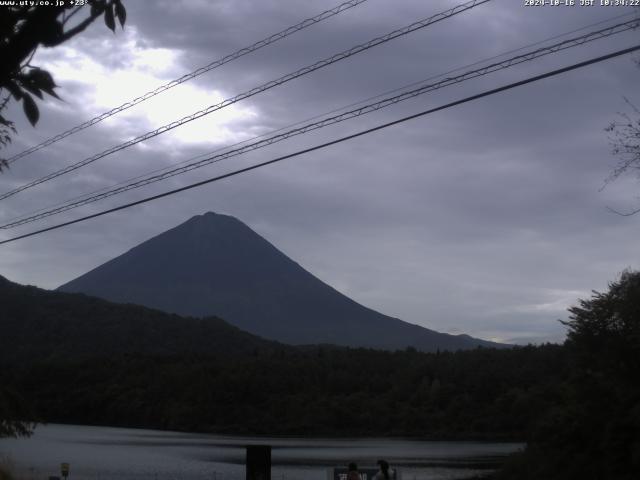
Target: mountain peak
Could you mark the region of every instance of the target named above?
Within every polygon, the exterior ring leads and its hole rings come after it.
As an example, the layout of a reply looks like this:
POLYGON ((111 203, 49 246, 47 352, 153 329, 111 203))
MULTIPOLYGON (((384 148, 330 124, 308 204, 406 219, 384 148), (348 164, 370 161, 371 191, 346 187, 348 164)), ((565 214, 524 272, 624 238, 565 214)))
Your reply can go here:
POLYGON ((209 211, 202 214, 196 215, 192 217, 181 225, 184 225, 190 223, 207 223, 227 221, 232 221, 236 222, 241 223, 237 218, 230 215, 222 214, 210 211, 209 211))
MULTIPOLYGON (((185 222, 168 231, 189 227, 214 228, 219 229, 240 228, 253 233, 248 226, 234 216, 209 211, 199 215, 195 215, 185 222)), ((206 233, 213 233, 213 230, 202 231, 198 230, 197 233, 205 234, 206 233)))
POLYGON ((225 219, 232 219, 238 221, 235 217, 229 215, 217 213, 215 212, 209 211, 202 214, 193 216, 190 220, 204 221, 208 221, 225 219))

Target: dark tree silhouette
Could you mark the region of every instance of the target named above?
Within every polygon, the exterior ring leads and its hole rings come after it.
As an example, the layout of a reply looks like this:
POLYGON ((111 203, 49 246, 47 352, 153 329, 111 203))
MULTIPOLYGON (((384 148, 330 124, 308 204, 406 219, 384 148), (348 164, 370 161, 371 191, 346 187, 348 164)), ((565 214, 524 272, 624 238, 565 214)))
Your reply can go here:
MULTIPOLYGON (((115 32, 116 17, 123 28, 126 18, 126 11, 120 0, 89 0, 85 1, 67 1, 64 6, 44 5, 31 6, 27 5, 3 6, 0 11, 0 149, 11 142, 11 136, 16 133, 14 122, 8 119, 3 113, 11 99, 22 102, 24 113, 31 124, 35 126, 39 118, 39 109, 33 96, 43 99, 43 93, 58 98, 55 91, 56 85, 53 78, 49 72, 30 63, 35 52, 39 46, 54 47, 59 45, 81 33, 98 18, 103 16, 106 26, 115 32), (70 22, 72 18, 82 11, 87 12, 86 17, 79 21, 70 22)), ((9 387, 10 383, 0 379, 0 436, 22 436, 31 434, 33 424, 24 420, 29 414, 21 395, 9 387)), ((7 166, 6 160, 0 157, 0 172, 7 166)))
MULTIPOLYGON (((39 118, 39 109, 33 96, 43 99, 43 93, 59 98, 55 91, 56 85, 50 73, 43 69, 30 63, 38 46, 54 47, 63 43, 81 33, 98 18, 102 16, 107 27, 115 32, 116 18, 123 28, 126 18, 126 10, 120 0, 83 0, 81 1, 68 1, 59 6, 49 5, 30 6, 26 5, 6 6, 2 7, 0 18, 0 149, 11 142, 11 136, 16 133, 14 123, 2 114, 11 99, 22 103, 23 110, 30 123, 35 126, 39 118), (76 15, 82 12, 87 12, 86 17, 78 22, 76 15)), ((0 159, 0 171, 7 166, 5 159, 0 159)))
MULTIPOLYGON (((618 162, 607 179, 605 185, 613 181, 626 174, 633 173, 640 179, 640 110, 630 99, 626 98, 625 99, 630 111, 620 113, 617 120, 613 121, 605 130, 609 133, 612 154, 618 158, 618 162)), ((625 216, 630 216, 640 212, 640 206, 628 212, 621 212, 616 210, 610 209, 616 213, 625 216)), ((636 7, 636 15, 640 18, 640 7, 636 7)), ((636 58, 635 61, 640 68, 640 58, 636 58)))
POLYGON ((591 371, 600 371, 610 379, 628 382, 635 380, 640 366, 640 272, 624 271, 618 281, 610 283, 608 291, 603 293, 594 291, 590 300, 580 300, 579 305, 569 309, 570 320, 562 323, 568 327, 567 343, 578 355, 579 365, 591 371))
POLYGON ((23 395, 12 386, 16 379, 11 380, 3 379, 0 385, 0 438, 5 437, 12 437, 29 436, 32 432, 35 425, 34 423, 25 419, 33 418, 33 412, 29 407, 23 395))
POLYGON ((31 401, 27 399, 21 389, 15 387, 20 379, 16 374, 16 369, 11 367, 4 362, 0 362, 0 438, 5 437, 13 437, 28 436, 33 432, 34 424, 31 420, 35 417, 31 401))
MULTIPOLYGON (((609 137, 613 155, 618 158, 618 162, 606 182, 608 183, 615 180, 621 176, 630 173, 635 173, 640 180, 640 109, 629 100, 624 98, 631 111, 630 113, 620 113, 617 120, 612 122, 605 130, 609 133, 609 137)), ((619 215, 628 216, 633 215, 640 212, 640 207, 625 213, 616 211, 619 215)))
POLYGON ((593 479, 604 480, 634 480, 640 477, 640 386, 637 378, 640 367, 640 272, 624 271, 617 281, 611 283, 607 292, 593 292, 590 299, 580 300, 577 306, 571 307, 569 321, 561 322, 569 328, 565 346, 570 376, 561 386, 560 394, 546 409, 529 432, 527 450, 502 472, 500 479, 536 480, 542 478, 553 480, 593 479))

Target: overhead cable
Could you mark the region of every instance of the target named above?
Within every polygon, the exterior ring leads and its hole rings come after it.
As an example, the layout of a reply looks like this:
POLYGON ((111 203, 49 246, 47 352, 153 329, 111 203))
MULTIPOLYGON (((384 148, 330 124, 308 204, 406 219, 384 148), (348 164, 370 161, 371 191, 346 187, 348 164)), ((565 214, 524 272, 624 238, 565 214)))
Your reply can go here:
POLYGON ((231 177, 291 158, 315 151, 365 135, 433 113, 528 84, 607 60, 640 50, 640 45, 631 47, 555 70, 512 83, 455 101, 447 104, 411 115, 346 136, 267 161, 194 183, 169 191, 79 218, 1 241, 0 245, 12 242, 85 221, 118 211, 166 197, 207 184, 231 177))
POLYGON ((109 155, 159 135, 240 101, 332 64, 345 59, 379 45, 408 34, 466 11, 492 0, 472 0, 442 12, 361 44, 271 81, 236 96, 213 105, 130 140, 110 148, 102 152, 70 165, 62 169, 52 173, 0 195, 0 200, 5 199, 23 191, 78 169, 109 155))
POLYGON ((93 195, 84 197, 26 217, 0 225, 0 229, 12 228, 39 220, 85 205, 178 175, 279 142, 283 140, 382 109, 417 96, 501 70, 554 53, 585 44, 592 41, 604 38, 636 28, 639 24, 640 20, 632 20, 570 39, 473 70, 454 77, 449 77, 437 82, 428 84, 336 115, 289 130, 237 148, 164 171, 93 195))
POLYGON ((350 0, 333 8, 320 13, 250 45, 242 48, 193 71, 158 87, 121 105, 99 115, 72 128, 54 136, 7 159, 7 163, 10 164, 32 153, 48 146, 130 108, 170 89, 241 57, 274 43, 291 35, 343 12, 367 1, 368 0, 350 0))

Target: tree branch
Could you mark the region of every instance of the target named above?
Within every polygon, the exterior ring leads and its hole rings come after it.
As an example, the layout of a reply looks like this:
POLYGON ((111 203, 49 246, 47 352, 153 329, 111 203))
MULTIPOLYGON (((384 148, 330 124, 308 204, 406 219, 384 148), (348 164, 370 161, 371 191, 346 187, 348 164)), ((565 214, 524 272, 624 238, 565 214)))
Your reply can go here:
POLYGON ((100 16, 104 13, 105 8, 102 8, 92 14, 87 18, 75 27, 63 33, 63 35, 54 43, 49 46, 56 46, 68 40, 83 31, 100 16))
POLYGON ((620 216, 627 217, 632 216, 640 212, 640 208, 624 213, 607 206, 606 209, 611 212, 620 216))
POLYGON ((76 7, 69 15, 65 17, 63 21, 63 25, 64 25, 77 13, 83 8, 82 4, 81 6, 76 7))

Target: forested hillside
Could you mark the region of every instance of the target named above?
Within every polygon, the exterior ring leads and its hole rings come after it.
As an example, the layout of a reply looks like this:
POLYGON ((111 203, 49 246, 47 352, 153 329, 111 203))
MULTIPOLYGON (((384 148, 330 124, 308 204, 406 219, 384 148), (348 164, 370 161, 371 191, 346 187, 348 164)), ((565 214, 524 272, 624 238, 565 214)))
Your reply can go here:
POLYGON ((34 363, 20 370, 21 388, 35 400, 35 410, 46 421, 161 428, 195 431, 266 434, 343 435, 390 435, 444 438, 489 438, 522 439, 542 409, 561 394, 559 388, 566 374, 563 348, 551 346, 529 347, 505 351, 482 349, 468 352, 429 354, 412 351, 388 352, 321 347, 300 351, 283 351, 231 358, 198 356, 151 357, 138 355, 78 362, 34 363))
POLYGON ((287 348, 276 343, 246 333, 218 318, 186 318, 135 305, 122 305, 83 295, 49 291, 34 287, 18 285, 0 276, 0 330, 0 360, 7 362, 22 362, 102 356, 108 358, 127 353, 166 355, 185 353, 199 353, 211 355, 240 355, 251 353, 256 349, 287 348))
MULTIPOLYGON (((626 272, 604 293, 597 293, 570 309, 566 344, 447 352, 423 353, 411 348, 394 352, 324 346, 296 348, 265 342, 232 329, 232 333, 248 340, 237 354, 222 354, 223 344, 213 353, 200 350, 201 341, 193 337, 170 340, 171 349, 130 351, 111 349, 109 354, 79 355, 65 348, 41 349, 52 338, 37 330, 48 322, 31 320, 21 337, 13 336, 14 346, 2 336, 4 354, 0 370, 0 420, 32 419, 42 421, 249 434, 417 436, 438 439, 510 439, 527 441, 526 452, 515 456, 498 476, 504 479, 563 479, 632 480, 640 473, 640 318, 640 272, 626 272), (23 352, 12 358, 6 351, 23 352), (188 340, 198 347, 188 351, 188 340)), ((116 309, 121 308, 99 300, 93 314, 116 309)), ((18 309, 47 314, 36 306, 23 305, 18 309)), ((124 343, 129 346, 147 346, 146 341, 124 343)), ((52 312, 59 294, 50 294, 52 312)), ((174 317, 159 315, 159 321, 173 322, 174 317)), ((12 288, 4 283, 3 300, 12 288)), ((47 316, 64 325, 64 318, 47 316)), ((33 304, 41 294, 34 288, 33 304)), ((134 335, 145 335, 143 330, 131 330, 134 335)), ((96 300, 84 298, 87 308, 96 300)), ((142 308, 146 315, 158 314, 142 308)))
POLYGON ((611 283, 607 292, 594 292, 591 298, 581 300, 578 305, 569 309, 568 336, 563 348, 565 352, 565 368, 569 375, 558 387, 558 397, 549 398, 546 407, 527 431, 528 446, 524 454, 517 456, 503 472, 501 480, 522 479, 638 480, 640 474, 640 272, 624 272, 618 281, 611 283))

